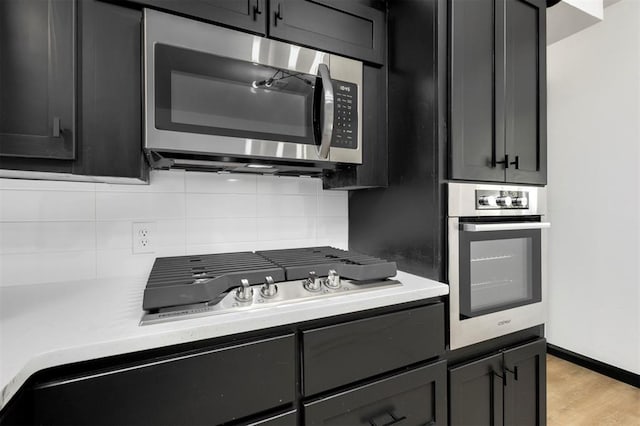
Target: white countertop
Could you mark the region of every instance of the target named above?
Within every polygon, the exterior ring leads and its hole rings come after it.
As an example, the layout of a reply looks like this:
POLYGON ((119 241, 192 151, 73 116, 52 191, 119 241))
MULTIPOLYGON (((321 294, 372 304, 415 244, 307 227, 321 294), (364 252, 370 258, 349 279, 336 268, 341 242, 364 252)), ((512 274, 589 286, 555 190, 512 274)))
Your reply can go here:
POLYGON ((445 295, 449 292, 448 285, 399 271, 396 277, 404 285, 382 288, 363 293, 349 294, 273 307, 149 325, 139 326, 142 313, 142 295, 147 279, 123 278, 5 287, 0 290, 0 410, 32 374, 47 368, 71 363, 217 337, 310 320, 445 295))

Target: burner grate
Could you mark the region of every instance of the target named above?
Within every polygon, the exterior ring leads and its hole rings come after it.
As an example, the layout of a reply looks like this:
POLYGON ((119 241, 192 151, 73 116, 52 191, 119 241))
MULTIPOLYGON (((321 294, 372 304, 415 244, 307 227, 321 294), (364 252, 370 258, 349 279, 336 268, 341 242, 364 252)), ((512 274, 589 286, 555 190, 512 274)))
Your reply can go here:
POLYGON ((323 247, 317 247, 263 251, 255 252, 260 255, 285 269, 287 280, 305 279, 312 270, 319 276, 327 276, 330 269, 336 270, 341 277, 354 280, 363 281, 386 278, 395 276, 397 269, 395 262, 388 262, 384 260, 350 251, 346 251, 327 246, 323 247))
POLYGON ((145 289, 143 307, 146 310, 169 306, 215 301, 232 288, 240 286, 242 279, 247 279, 250 285, 263 283, 266 276, 271 276, 276 282, 285 280, 284 270, 263 257, 251 252, 230 253, 156 258, 145 289))

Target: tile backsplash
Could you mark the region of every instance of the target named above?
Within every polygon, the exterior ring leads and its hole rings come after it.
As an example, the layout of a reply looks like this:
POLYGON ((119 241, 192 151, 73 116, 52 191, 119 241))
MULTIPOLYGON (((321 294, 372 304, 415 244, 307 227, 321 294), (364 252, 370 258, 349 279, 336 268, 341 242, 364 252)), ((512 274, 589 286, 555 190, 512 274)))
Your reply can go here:
POLYGON ((174 171, 153 171, 150 185, 122 185, 93 183, 0 179, 0 286, 124 276, 147 276, 156 257, 163 256, 329 245, 346 249, 348 245, 348 193, 323 191, 320 179, 174 171), (133 225, 137 222, 153 222, 153 254, 133 254, 133 225))

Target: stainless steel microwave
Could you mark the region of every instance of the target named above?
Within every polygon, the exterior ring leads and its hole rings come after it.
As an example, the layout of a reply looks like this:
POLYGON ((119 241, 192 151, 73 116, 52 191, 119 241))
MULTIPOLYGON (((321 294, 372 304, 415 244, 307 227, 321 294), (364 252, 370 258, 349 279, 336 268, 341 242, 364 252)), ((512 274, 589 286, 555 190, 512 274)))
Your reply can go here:
POLYGON ((217 164, 226 161, 259 168, 261 160, 285 163, 310 163, 322 168, 341 163, 360 164, 362 160, 362 62, 147 9, 144 14, 145 133, 145 150, 159 164, 174 166, 217 164))

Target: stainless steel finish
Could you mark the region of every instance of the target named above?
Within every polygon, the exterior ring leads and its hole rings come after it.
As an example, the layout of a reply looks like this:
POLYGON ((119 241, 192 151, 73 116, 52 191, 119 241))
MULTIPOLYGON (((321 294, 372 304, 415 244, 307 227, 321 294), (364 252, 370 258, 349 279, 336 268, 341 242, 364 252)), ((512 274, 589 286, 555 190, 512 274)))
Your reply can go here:
POLYGON ((519 207, 526 208, 528 205, 528 198, 526 197, 517 197, 513 199, 513 205, 517 207, 519 207))
POLYGON ((309 272, 309 276, 303 283, 303 287, 307 290, 311 292, 319 292, 322 288, 322 286, 323 280, 317 276, 317 274, 313 271, 309 272))
POLYGON ((506 207, 510 207, 512 204, 512 198, 509 196, 501 196, 497 198, 496 197, 496 202, 498 205, 499 206, 506 207))
POLYGON ((464 183, 448 183, 448 217, 496 216, 512 216, 535 215, 545 215, 547 211, 546 198, 546 188, 541 187, 506 185, 482 184, 464 183), (526 193, 528 198, 527 208, 484 208, 480 206, 480 199, 476 198, 477 191, 487 191, 487 194, 497 192, 526 193))
POLYGON ((249 285, 249 281, 245 279, 241 279, 241 286, 237 287, 235 294, 235 300, 242 302, 247 302, 253 300, 253 288, 249 285))
POLYGON ((319 157, 322 159, 327 159, 329 154, 330 145, 333 134, 334 120, 334 91, 329 70, 325 63, 318 66, 318 71, 323 83, 323 87, 324 101, 322 115, 323 113, 323 125, 321 137, 321 143, 319 147, 319 157))
POLYGON ((503 231, 514 230, 541 229, 550 228, 551 224, 548 222, 524 222, 522 223, 465 223, 461 226, 463 230, 469 232, 503 231))
POLYGON ((397 280, 386 279, 379 281, 363 283, 357 283, 350 280, 342 280, 340 289, 332 289, 320 287, 322 291, 310 292, 304 286, 307 280, 298 280, 279 283, 278 293, 273 297, 268 299, 261 296, 260 292, 253 292, 253 296, 249 303, 239 303, 231 293, 224 297, 219 303, 210 306, 204 303, 170 309, 154 314, 145 314, 139 325, 146 325, 184 319, 196 318, 228 313, 251 311, 251 312, 262 309, 269 309, 278 306, 306 301, 310 301, 332 297, 346 296, 356 293, 373 291, 403 285, 397 280))
POLYGON ((326 278, 325 285, 326 287, 332 289, 336 289, 340 287, 341 286, 341 282, 340 275, 334 270, 329 270, 327 280, 326 278))
POLYGON ((450 349, 456 349, 545 323, 546 310, 546 238, 545 231, 541 230, 541 281, 541 302, 526 305, 461 320, 460 315, 460 277, 459 236, 462 231, 473 232, 531 229, 544 229, 551 225, 547 222, 499 223, 501 216, 544 216, 546 212, 546 189, 541 187, 506 185, 461 183, 448 183, 449 206, 448 230, 449 262, 448 268, 450 307, 450 349), (518 197, 528 199, 527 205, 507 208, 485 204, 481 197, 495 196, 496 193, 517 193, 518 197), (496 223, 468 223, 460 224, 460 217, 491 216, 496 217, 496 223))
POLYGON ((273 297, 277 294, 278 288, 273 279, 271 276, 267 276, 266 278, 265 276, 265 282, 260 289, 260 293, 262 297, 268 298, 272 298, 273 297))
POLYGON ((144 9, 144 19, 145 133, 145 148, 152 151, 226 154, 231 156, 291 159, 362 164, 362 63, 354 60, 224 28, 152 10, 144 9), (354 149, 330 147, 328 159, 322 158, 317 146, 277 141, 239 138, 162 130, 155 128, 155 58, 154 45, 158 43, 165 44, 265 65, 317 76, 320 64, 325 64, 330 70, 332 78, 356 84, 359 88, 357 98, 358 114, 358 148, 354 149))

